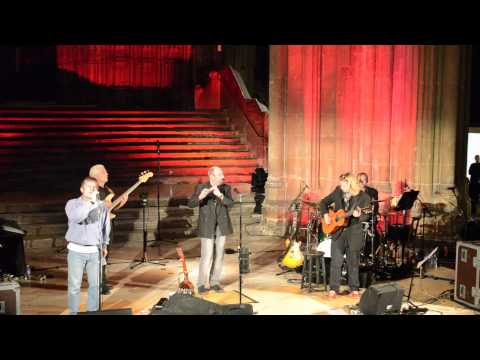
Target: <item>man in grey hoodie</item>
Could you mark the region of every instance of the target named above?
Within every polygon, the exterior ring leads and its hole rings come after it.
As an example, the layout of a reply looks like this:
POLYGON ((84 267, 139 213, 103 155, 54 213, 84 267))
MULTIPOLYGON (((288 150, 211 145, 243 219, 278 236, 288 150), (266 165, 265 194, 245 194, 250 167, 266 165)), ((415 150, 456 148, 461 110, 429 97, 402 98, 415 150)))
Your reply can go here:
POLYGON ((77 198, 69 200, 66 205, 65 209, 68 220, 68 229, 65 237, 68 243, 68 305, 70 314, 77 314, 79 310, 81 284, 84 270, 86 269, 89 287, 88 290, 87 311, 97 311, 99 307, 99 251, 102 251, 104 257, 107 255, 107 246, 109 242, 110 228, 110 222, 108 219, 108 205, 104 202, 99 200, 98 193, 98 185, 96 179, 87 176, 82 182, 80 188, 81 196, 77 198))

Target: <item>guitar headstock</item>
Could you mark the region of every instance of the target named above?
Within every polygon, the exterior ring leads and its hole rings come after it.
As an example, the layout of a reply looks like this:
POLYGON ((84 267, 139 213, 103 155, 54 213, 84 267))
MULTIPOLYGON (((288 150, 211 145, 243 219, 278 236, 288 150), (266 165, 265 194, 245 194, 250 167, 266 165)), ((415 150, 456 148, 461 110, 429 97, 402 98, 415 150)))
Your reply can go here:
POLYGON ((153 173, 151 171, 147 170, 144 170, 139 176, 138 180, 143 183, 147 182, 149 178, 153 177, 153 173))

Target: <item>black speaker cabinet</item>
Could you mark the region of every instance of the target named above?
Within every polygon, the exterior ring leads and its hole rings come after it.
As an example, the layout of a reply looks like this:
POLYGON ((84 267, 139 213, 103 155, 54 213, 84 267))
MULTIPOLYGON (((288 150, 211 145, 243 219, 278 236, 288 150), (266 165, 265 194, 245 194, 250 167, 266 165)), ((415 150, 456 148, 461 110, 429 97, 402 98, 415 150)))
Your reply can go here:
POLYGON ((404 243, 408 240, 408 236, 410 229, 410 225, 406 224, 389 224, 388 227, 388 238, 392 241, 394 241, 398 243, 404 243))
POLYGON ((9 274, 16 276, 23 276, 26 270, 24 244, 24 238, 25 232, 16 226, 12 226, 12 225, 0 222, 0 273, 9 274))
POLYGON ((388 313, 400 313, 404 290, 396 283, 388 283, 386 284, 379 284, 370 286, 361 297, 359 306, 361 312, 365 315, 380 315, 388 313))
POLYGON ((221 305, 203 299, 188 295, 179 294, 175 294, 166 301, 161 301, 161 305, 157 306, 152 310, 151 315, 253 315, 253 308, 251 304, 245 304, 221 305))
POLYGON ((79 312, 78 315, 133 315, 132 310, 131 308, 126 308, 124 309, 111 309, 99 311, 85 312, 79 312))
POLYGON ((20 285, 16 282, 0 282, 0 315, 21 315, 20 302, 20 285))

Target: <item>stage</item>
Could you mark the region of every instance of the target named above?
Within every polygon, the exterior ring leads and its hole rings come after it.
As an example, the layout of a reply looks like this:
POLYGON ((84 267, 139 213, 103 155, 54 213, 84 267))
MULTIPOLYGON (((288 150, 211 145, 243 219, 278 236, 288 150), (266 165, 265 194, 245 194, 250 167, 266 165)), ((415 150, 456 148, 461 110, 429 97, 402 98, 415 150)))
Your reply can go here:
MULTIPOLYGON (((352 310, 359 301, 348 296, 339 296, 333 300, 329 299, 326 292, 317 290, 309 293, 307 289, 300 290, 301 273, 293 272, 277 275, 280 271, 277 262, 282 243, 278 237, 265 237, 264 239, 244 240, 245 246, 249 247, 252 254, 250 258, 250 273, 243 276, 242 303, 252 303, 255 314, 260 315, 348 315, 355 314, 352 310)), ((133 260, 142 258, 142 247, 123 247, 112 245, 108 268, 108 279, 113 288, 110 294, 102 297, 103 310, 131 308, 134 315, 148 315, 161 298, 167 298, 177 290, 179 277, 181 278, 181 264, 176 255, 175 243, 152 243, 147 250, 151 260, 161 259, 165 266, 149 264, 142 264, 132 269, 133 260)), ((33 267, 32 280, 21 280, 21 312, 25 315, 68 315, 67 302, 67 280, 66 251, 58 253, 58 249, 50 248, 42 249, 30 249, 27 255, 27 263, 33 267)), ((427 271, 428 278, 414 278, 411 300, 414 304, 428 309, 427 315, 471 315, 479 313, 451 300, 448 291, 453 289, 454 285, 446 280, 434 280, 433 276, 454 280, 454 270, 442 267, 427 271)), ((238 254, 226 254, 222 282, 225 289, 224 293, 209 292, 201 298, 220 304, 239 304, 238 254)), ((199 240, 194 238, 184 242, 183 245, 191 280, 195 284, 198 276, 199 248, 199 240)), ((81 295, 81 311, 85 310, 87 290, 87 283, 84 279, 81 295)), ((408 293, 410 278, 395 281, 408 293)), ((235 242, 227 242, 226 247, 235 248, 235 242)), ((406 296, 402 306, 408 306, 406 296)))

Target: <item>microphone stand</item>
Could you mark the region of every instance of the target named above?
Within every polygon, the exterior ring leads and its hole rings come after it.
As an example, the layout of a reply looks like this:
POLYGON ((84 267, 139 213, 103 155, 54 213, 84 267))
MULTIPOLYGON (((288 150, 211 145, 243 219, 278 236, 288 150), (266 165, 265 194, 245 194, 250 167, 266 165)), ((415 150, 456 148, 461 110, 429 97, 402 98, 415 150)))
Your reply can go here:
MULTIPOLYGON (((411 300, 411 294, 413 286, 413 280, 415 276, 415 273, 412 268, 411 277, 411 279, 408 293, 407 298, 407 303, 410 305, 409 308, 403 311, 404 314, 412 313, 414 314, 427 312, 429 310, 426 308, 421 308, 414 304, 411 300)), ((423 264, 431 258, 437 252, 438 248, 437 246, 428 256, 424 257, 424 259, 417 264, 417 269, 421 270, 420 271, 420 277, 423 278, 422 274, 422 270, 423 264)))
POLYGON ((139 260, 135 260, 133 261, 138 263, 133 265, 129 269, 133 269, 138 266, 146 263, 165 266, 165 264, 163 263, 159 263, 156 261, 152 261, 148 259, 147 248, 147 231, 146 212, 146 208, 148 204, 148 195, 145 193, 141 193, 140 196, 142 202, 143 212, 143 217, 142 215, 143 223, 143 251, 142 249, 143 254, 141 259, 139 260))
MULTIPOLYGON (((243 296, 250 300, 254 303, 258 303, 259 302, 247 296, 242 293, 242 285, 243 281, 242 277, 243 273, 242 263, 246 260, 248 266, 248 260, 249 252, 248 248, 243 248, 242 245, 242 198, 243 194, 239 192, 239 205, 240 213, 239 217, 240 223, 239 246, 238 248, 239 258, 239 291, 233 290, 239 293, 239 304, 242 305, 242 296, 243 296), (242 255, 244 256, 242 260, 242 255)), ((248 273, 248 267, 246 271, 248 273)))
POLYGON ((159 241, 160 237, 160 144, 158 140, 157 141, 156 145, 157 147, 157 238, 159 241))
POLYGON ((103 283, 102 285, 103 275, 103 268, 102 264, 103 256, 103 231, 102 216, 104 212, 108 217, 108 212, 104 210, 100 210, 99 202, 99 198, 97 198, 98 219, 98 232, 99 236, 98 247, 98 259, 99 257, 98 270, 98 311, 102 311, 102 291, 103 283))

